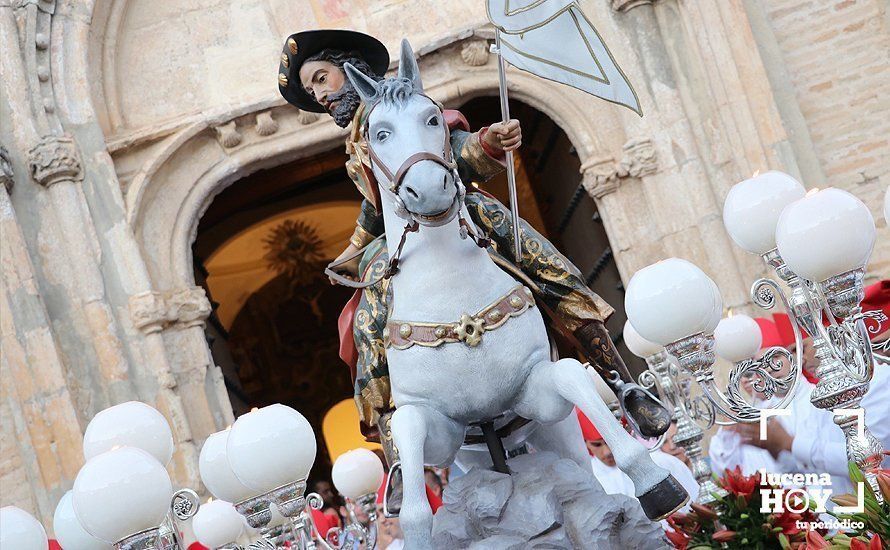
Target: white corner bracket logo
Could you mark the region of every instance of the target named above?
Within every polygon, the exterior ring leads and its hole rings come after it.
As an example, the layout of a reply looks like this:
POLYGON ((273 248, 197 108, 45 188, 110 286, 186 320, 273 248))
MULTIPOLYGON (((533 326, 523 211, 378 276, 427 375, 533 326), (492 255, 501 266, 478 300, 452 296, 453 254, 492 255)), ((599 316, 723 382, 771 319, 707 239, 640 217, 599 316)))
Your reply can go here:
MULTIPOLYGON (((806 485, 806 489, 798 488, 789 490, 766 487, 761 488, 762 505, 761 512, 781 512, 785 510, 800 512, 808 507, 806 502, 810 500, 816 503, 815 513, 826 513, 826 505, 832 493, 830 475, 805 474, 769 474, 761 469, 761 483, 786 487, 790 485, 806 485)), ((761 441, 767 439, 769 418, 776 416, 790 416, 792 411, 788 409, 762 409, 759 420, 759 437, 761 441)), ((857 482, 857 506, 836 506, 833 512, 843 514, 864 513, 864 482, 857 482)), ((835 409, 831 411, 833 416, 855 416, 857 423, 857 436, 864 439, 864 409, 835 409)))

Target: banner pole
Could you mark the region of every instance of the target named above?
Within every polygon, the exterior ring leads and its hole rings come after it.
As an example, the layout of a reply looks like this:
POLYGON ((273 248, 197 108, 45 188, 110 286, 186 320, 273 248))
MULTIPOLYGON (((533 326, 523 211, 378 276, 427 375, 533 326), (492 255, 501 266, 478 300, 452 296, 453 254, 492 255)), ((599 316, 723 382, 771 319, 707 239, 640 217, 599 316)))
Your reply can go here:
MULTIPOLYGON (((513 158, 513 152, 508 150, 505 154, 510 207, 512 215, 514 250, 516 264, 521 264, 520 218, 518 212, 518 199, 513 158)), ((500 31, 496 29, 495 42, 495 48, 498 60, 499 92, 503 122, 507 123, 510 119, 507 90, 506 73, 506 64, 501 54, 501 42, 500 31)))

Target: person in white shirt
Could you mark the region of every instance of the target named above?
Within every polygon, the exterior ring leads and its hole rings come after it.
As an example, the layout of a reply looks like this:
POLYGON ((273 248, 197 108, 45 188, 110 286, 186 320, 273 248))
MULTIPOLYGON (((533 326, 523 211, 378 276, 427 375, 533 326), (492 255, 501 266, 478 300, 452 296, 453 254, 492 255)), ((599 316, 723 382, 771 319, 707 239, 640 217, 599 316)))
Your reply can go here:
MULTIPOLYGON (((618 468, 611 450, 591 422, 581 412, 577 411, 586 445, 591 456, 591 467, 594 475, 600 483, 607 494, 621 494, 635 498, 635 489, 632 480, 618 468)), ((690 503, 698 499, 699 489, 696 481, 687 465, 679 459, 658 449, 650 452, 650 456, 657 465, 668 470, 690 495, 689 502, 679 511, 688 512, 690 503)))
MULTIPOLYGON (((852 492, 853 487, 849 479, 845 437, 830 412, 818 409, 808 401, 814 386, 807 383, 800 388, 792 404, 792 416, 770 424, 766 440, 761 441, 758 434, 749 429, 744 438, 749 444, 763 448, 775 456, 789 451, 797 461, 811 472, 832 474, 832 490, 836 494, 852 492)), ((877 357, 870 388, 859 405, 865 410, 865 424, 886 450, 890 448, 890 364, 877 357)), ((883 280, 865 289, 865 298, 861 304, 863 311, 881 311, 890 318, 890 280, 883 280)), ((815 365, 814 352, 810 338, 804 341, 804 368, 812 370, 815 365)), ((877 326, 873 340, 879 342, 890 339, 890 321, 884 321, 877 326)), ((883 467, 887 467, 890 459, 885 458, 883 467)))
MULTIPOLYGON (((800 403, 799 407, 794 407, 789 421, 793 426, 780 421, 770 421, 765 440, 759 440, 759 434, 750 429, 744 436, 747 444, 763 448, 776 457, 783 452, 790 452, 799 463, 804 464, 807 470, 818 473, 829 473, 832 477, 832 486, 836 494, 851 492, 853 488, 849 479, 845 437, 829 412, 817 409, 809 401, 810 386, 805 399, 795 399, 793 405, 800 403)), ((878 363, 875 368, 869 390, 860 403, 865 410, 865 423, 885 449, 890 449, 890 365, 878 363)))

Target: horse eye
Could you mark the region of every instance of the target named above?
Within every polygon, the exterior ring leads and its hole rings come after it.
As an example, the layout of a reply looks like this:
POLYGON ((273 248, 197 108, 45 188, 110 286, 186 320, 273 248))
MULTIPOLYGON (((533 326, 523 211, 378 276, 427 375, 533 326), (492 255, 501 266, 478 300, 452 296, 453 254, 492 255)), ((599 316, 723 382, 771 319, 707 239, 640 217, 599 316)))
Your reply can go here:
POLYGON ((437 116, 433 116, 428 120, 427 124, 430 126, 438 126, 439 124, 439 120, 437 116))
POLYGON ((390 132, 386 130, 381 130, 377 132, 376 136, 377 142, 381 142, 388 138, 390 134, 390 132))

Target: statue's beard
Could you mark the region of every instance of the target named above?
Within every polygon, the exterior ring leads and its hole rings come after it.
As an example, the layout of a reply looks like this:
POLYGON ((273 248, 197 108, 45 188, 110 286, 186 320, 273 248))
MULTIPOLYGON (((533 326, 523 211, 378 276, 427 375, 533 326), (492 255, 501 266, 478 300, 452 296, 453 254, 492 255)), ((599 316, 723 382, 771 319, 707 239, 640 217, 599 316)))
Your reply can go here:
POLYGON ((344 128, 348 126, 352 121, 358 108, 361 103, 361 98, 351 83, 347 81, 338 92, 327 97, 330 102, 337 102, 336 107, 329 113, 339 127, 344 128))

